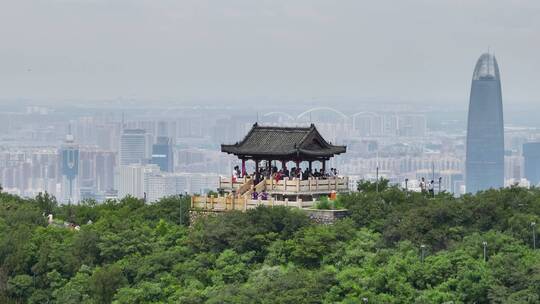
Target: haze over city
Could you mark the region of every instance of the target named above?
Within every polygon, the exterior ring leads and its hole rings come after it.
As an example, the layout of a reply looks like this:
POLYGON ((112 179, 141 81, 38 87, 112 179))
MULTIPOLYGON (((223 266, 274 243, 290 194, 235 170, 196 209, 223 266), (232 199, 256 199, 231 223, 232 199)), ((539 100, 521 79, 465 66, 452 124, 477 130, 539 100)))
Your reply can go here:
POLYGON ((526 1, 419 1, 281 1, 189 1, 24 0, 4 2, 0 14, 0 35, 3 47, 0 52, 0 99, 3 104, 16 99, 51 105, 67 103, 89 106, 100 102, 133 101, 147 105, 164 103, 178 105, 205 103, 222 105, 251 104, 260 101, 284 104, 288 102, 347 104, 378 102, 444 106, 466 111, 470 86, 471 68, 479 55, 489 49, 496 54, 501 66, 505 107, 535 107, 540 97, 540 89, 536 75, 540 68, 538 56, 540 25, 540 3, 534 0, 526 1))

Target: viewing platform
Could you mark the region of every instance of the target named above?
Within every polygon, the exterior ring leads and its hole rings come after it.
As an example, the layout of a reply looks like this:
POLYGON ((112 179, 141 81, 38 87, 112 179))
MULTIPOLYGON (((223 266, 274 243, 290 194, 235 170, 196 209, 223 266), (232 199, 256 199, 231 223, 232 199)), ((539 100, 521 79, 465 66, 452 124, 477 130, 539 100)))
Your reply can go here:
MULTIPOLYGON (((309 178, 306 180, 295 178, 290 179, 286 177, 280 180, 276 180, 271 178, 265 178, 258 187, 258 192, 264 190, 271 195, 284 195, 288 196, 303 195, 321 195, 325 194, 329 195, 333 191, 338 192, 348 192, 348 177, 309 178)), ((221 177, 219 182, 219 186, 218 190, 228 193, 234 193, 238 195, 243 195, 251 189, 253 185, 253 180, 248 178, 239 178, 233 183, 233 178, 221 177)))
POLYGON ((230 177, 220 177, 217 196, 192 196, 191 208, 211 211, 246 210, 262 205, 267 206, 287 206, 305 209, 315 206, 322 195, 334 200, 339 192, 348 192, 349 177, 339 176, 334 168, 327 170, 326 163, 333 156, 347 152, 345 146, 333 145, 325 140, 312 123, 309 127, 285 127, 259 126, 256 122, 242 141, 231 145, 222 145, 221 150, 226 153, 236 155, 241 161, 241 168, 236 165, 230 177), (251 173, 247 173, 246 161, 254 161, 254 169, 251 173), (314 164, 319 166, 315 169, 314 164))

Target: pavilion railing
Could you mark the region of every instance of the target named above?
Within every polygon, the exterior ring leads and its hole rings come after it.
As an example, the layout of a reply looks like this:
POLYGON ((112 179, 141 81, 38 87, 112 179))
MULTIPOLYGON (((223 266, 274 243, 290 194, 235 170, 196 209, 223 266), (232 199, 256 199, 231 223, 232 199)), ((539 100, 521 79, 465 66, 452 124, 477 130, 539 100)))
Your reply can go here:
POLYGON ((310 178, 306 180, 302 180, 294 178, 292 179, 285 178, 281 180, 277 181, 274 179, 266 179, 266 188, 269 193, 294 194, 302 194, 329 193, 333 191, 339 192, 348 191, 348 177, 331 177, 329 178, 310 178))
POLYGON ((250 178, 236 178, 235 180, 231 177, 220 177, 219 184, 219 189, 221 189, 225 191, 232 191, 232 190, 236 191, 242 187, 249 179, 250 178))
POLYGON ((236 210, 243 211, 256 208, 259 206, 284 206, 298 208, 308 208, 312 207, 317 203, 314 201, 302 201, 301 199, 289 201, 288 199, 282 200, 277 200, 271 197, 266 200, 259 199, 255 200, 245 197, 238 197, 234 198, 230 196, 219 196, 217 197, 213 196, 192 196, 191 201, 191 208, 193 209, 213 211, 229 211, 236 210))
MULTIPOLYGON (((268 178, 264 180, 265 189, 268 193, 285 194, 285 195, 289 194, 293 195, 298 194, 320 194, 329 193, 333 191, 338 192, 348 191, 348 177, 331 177, 329 178, 310 178, 306 180, 303 180, 295 178, 291 179, 287 178, 278 181, 268 178)), ((247 185, 251 180, 247 178, 240 178, 236 179, 236 182, 232 182, 232 178, 224 177, 220 177, 220 189, 229 192, 235 191, 237 193, 241 194, 250 192, 251 191, 245 188, 253 186, 251 184, 247 185)), ((257 186, 257 192, 262 192, 261 182, 257 186)))

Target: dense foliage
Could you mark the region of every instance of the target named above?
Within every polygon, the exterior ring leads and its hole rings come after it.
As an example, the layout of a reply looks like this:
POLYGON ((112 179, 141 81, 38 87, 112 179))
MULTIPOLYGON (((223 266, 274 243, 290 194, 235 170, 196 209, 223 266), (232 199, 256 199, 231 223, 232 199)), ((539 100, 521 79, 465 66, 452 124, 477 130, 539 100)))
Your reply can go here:
POLYGON ((458 198, 442 193, 431 199, 382 184, 361 183, 360 191, 340 197, 340 205, 350 210, 351 217, 331 226, 315 225, 300 210, 281 208, 260 208, 243 213, 235 212, 199 218, 192 227, 187 227, 189 198, 171 197, 150 205, 133 198, 98 205, 90 201, 77 205, 58 205, 52 197, 41 195, 32 200, 0 193, 0 303, 311 303, 540 303, 540 250, 532 250, 532 222, 540 222, 540 190, 516 188, 488 191, 458 198), (60 224, 47 225, 47 213, 53 213, 55 218, 82 226, 79 231, 60 224), (485 261, 483 242, 487 242, 485 261))

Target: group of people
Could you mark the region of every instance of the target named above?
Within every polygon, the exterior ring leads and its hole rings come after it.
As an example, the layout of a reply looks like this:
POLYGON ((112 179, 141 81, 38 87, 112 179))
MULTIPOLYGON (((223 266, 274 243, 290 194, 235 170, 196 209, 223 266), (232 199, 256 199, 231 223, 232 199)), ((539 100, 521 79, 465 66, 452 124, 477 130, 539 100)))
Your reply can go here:
POLYGON ((251 196, 252 199, 255 200, 259 199, 264 200, 268 200, 268 194, 264 189, 263 191, 259 193, 253 187, 253 190, 251 196))
POLYGON ((434 197, 435 193, 434 194, 434 189, 435 183, 434 185, 434 180, 429 181, 431 182, 426 183, 426 181, 424 177, 422 177, 420 182, 420 186, 421 192, 425 194, 429 194, 429 196, 434 197))
MULTIPOLYGON (((266 167, 259 168, 259 172, 254 172, 252 176, 256 181, 264 177, 273 179, 277 181, 283 180, 285 178, 291 179, 295 178, 303 180, 307 180, 310 178, 329 178, 338 176, 338 170, 335 168, 330 168, 329 172, 325 172, 323 169, 317 170, 319 169, 312 170, 306 167, 303 171, 301 168, 294 167, 290 169, 286 168, 279 169, 274 166, 270 168, 266 167)), ((239 166, 234 166, 232 176, 234 182, 236 182, 237 178, 244 177, 241 170, 240 170, 239 166)))

